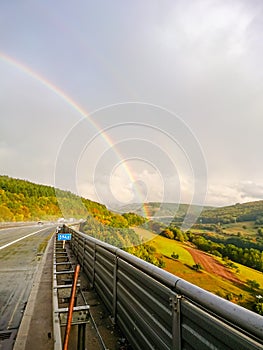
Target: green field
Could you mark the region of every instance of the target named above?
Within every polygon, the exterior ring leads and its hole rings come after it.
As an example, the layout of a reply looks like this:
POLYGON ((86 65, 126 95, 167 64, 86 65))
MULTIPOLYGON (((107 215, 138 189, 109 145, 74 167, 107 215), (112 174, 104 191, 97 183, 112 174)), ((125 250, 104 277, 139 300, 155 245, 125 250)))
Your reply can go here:
POLYGON ((143 240, 151 243, 151 245, 155 247, 157 252, 165 256, 170 258, 173 253, 178 254, 180 262, 187 264, 191 266, 195 263, 190 253, 184 248, 182 244, 177 241, 168 239, 159 235, 153 233, 147 230, 140 228, 133 228, 135 231, 143 240))
POLYGON ((193 233, 202 234, 204 233, 207 234, 211 232, 216 236, 237 236, 239 235, 245 237, 256 237, 258 228, 256 227, 254 222, 236 222, 238 223, 223 224, 220 226, 223 232, 219 233, 215 231, 210 230, 202 229, 202 226, 198 228, 192 227, 191 230, 193 233))
POLYGON ((248 280, 253 280, 257 281, 260 285, 260 288, 263 288, 263 273, 250 268, 240 264, 236 263, 234 264, 238 267, 239 271, 237 275, 237 277, 241 280, 245 282, 248 280))
POLYGON ((222 228, 225 234, 230 235, 236 235, 240 234, 243 236, 255 236, 257 232, 257 228, 255 228, 255 226, 254 222, 237 222, 239 223, 234 223, 222 225, 222 228))
MULTIPOLYGON (((163 259, 165 263, 165 270, 185 280, 213 293, 228 299, 245 307, 250 308, 254 300, 250 290, 246 284, 247 280, 255 280, 260 284, 260 288, 263 288, 263 273, 252 269, 237 263, 234 264, 238 267, 239 272, 237 273, 233 269, 232 271, 240 281, 240 284, 234 283, 217 275, 216 270, 213 274, 203 270, 199 272, 194 271, 191 267, 195 263, 193 258, 190 253, 185 249, 186 245, 177 241, 168 239, 141 228, 135 228, 136 233, 145 241, 155 247, 157 255, 163 259), (179 255, 178 261, 170 257, 173 252, 179 255)), ((214 257, 222 263, 223 263, 222 259, 214 257)))

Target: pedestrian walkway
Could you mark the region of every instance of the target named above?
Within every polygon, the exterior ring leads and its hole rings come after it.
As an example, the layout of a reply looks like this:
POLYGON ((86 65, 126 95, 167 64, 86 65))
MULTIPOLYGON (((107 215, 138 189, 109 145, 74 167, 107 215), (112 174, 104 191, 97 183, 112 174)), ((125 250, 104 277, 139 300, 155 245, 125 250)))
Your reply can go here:
POLYGON ((14 347, 13 350, 30 350, 34 349, 41 350, 53 350, 53 342, 52 303, 52 283, 53 269, 52 271, 53 263, 53 244, 54 236, 49 242, 38 268, 35 277, 32 290, 27 304, 14 347))

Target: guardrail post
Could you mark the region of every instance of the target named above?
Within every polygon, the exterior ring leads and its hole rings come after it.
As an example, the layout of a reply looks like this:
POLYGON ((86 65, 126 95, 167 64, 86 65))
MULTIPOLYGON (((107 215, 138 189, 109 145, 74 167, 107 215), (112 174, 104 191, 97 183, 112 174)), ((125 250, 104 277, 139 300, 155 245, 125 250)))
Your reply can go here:
POLYGON ((117 318, 117 279, 118 263, 118 259, 120 259, 116 256, 115 255, 115 260, 113 276, 113 312, 112 310, 113 318, 113 323, 116 324, 117 318))
POLYGON ((176 294, 171 297, 172 315, 172 349, 175 350, 181 350, 181 302, 182 296, 177 294, 176 294))
POLYGON ((94 243, 94 252, 93 261, 92 272, 91 287, 94 288, 95 280, 95 271, 96 255, 96 243, 94 243))
POLYGON ((85 323, 83 324, 78 325, 78 342, 77 349, 80 350, 85 350, 86 340, 86 325, 85 323))
POLYGON ((82 262, 81 263, 83 268, 84 268, 85 254, 86 240, 85 238, 83 241, 83 253, 82 262))

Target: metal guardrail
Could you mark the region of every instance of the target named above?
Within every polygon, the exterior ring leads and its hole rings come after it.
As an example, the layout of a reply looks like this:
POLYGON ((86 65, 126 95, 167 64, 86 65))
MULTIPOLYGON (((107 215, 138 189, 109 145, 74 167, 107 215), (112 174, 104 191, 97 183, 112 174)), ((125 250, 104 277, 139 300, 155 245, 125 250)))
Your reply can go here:
POLYGON ((91 284, 95 288, 109 310, 115 323, 120 327, 132 346, 134 350, 148 349, 167 350, 206 350, 210 349, 255 350, 263 349, 263 317, 221 298, 142 260, 119 249, 82 233, 66 227, 67 232, 72 233, 71 248, 78 259, 91 284))

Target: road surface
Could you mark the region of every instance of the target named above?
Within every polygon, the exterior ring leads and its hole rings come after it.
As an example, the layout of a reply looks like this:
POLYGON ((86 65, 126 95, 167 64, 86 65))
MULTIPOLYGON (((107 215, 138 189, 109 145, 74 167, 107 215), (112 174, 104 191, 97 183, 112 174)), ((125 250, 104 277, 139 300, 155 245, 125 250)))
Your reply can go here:
POLYGON ((32 286, 34 274, 43 253, 46 244, 49 238, 55 230, 56 225, 33 225, 33 226, 4 229, 0 230, 0 350, 8 350, 13 348, 13 341, 19 327, 23 314, 32 286))

